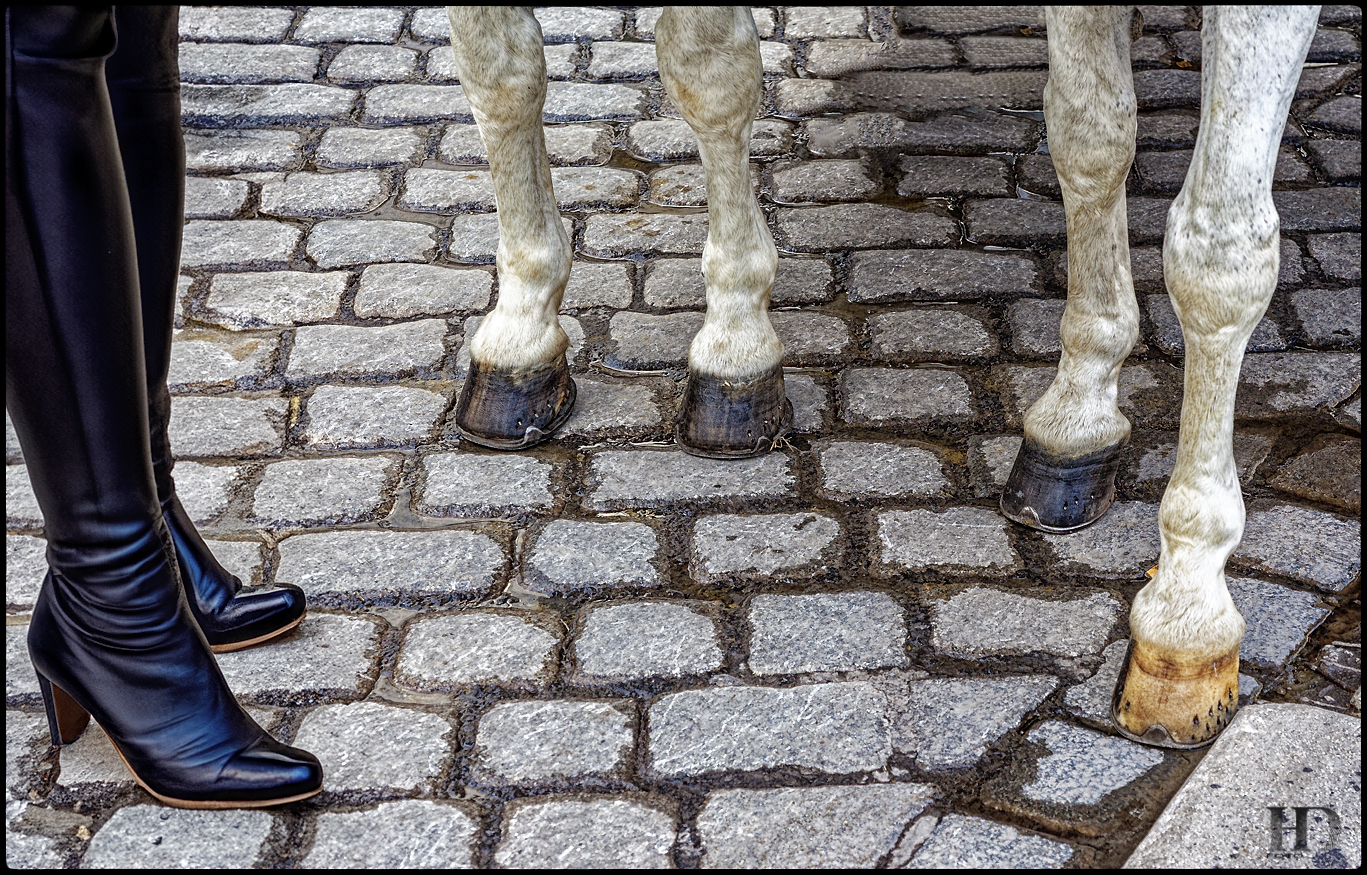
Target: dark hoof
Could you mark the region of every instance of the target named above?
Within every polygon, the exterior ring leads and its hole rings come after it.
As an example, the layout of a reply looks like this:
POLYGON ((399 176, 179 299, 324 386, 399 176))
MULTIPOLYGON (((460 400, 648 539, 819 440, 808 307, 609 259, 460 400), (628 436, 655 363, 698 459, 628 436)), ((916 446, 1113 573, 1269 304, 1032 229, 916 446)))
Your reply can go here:
POLYGON ((1026 438, 1021 447, 1003 491, 1000 502, 1002 513, 1011 520, 1048 532, 1066 532, 1087 526, 1101 517, 1114 500, 1115 481, 1124 441, 1090 454, 1070 459, 1053 455, 1026 438))
POLYGON ((775 441, 791 431, 793 412, 785 393, 781 366, 751 380, 732 381, 713 376, 690 373, 684 398, 675 421, 676 442, 685 453, 701 457, 731 459, 752 457, 770 451, 775 441))
POLYGON ((570 376, 564 357, 560 356, 552 362, 522 373, 499 373, 472 361, 455 410, 454 421, 463 438, 478 445, 501 450, 520 450, 543 442, 569 418, 576 396, 576 386, 570 376))

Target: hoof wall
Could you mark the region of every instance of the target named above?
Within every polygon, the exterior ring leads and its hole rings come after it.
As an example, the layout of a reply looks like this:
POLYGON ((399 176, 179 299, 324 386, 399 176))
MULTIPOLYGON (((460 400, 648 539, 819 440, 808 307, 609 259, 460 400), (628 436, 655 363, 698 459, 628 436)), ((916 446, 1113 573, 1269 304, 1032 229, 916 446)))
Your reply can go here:
POLYGON ((552 362, 526 372, 514 373, 498 372, 472 361, 455 410, 454 421, 462 437, 477 445, 500 450, 519 450, 534 446, 548 439, 570 416, 576 397, 577 390, 563 356, 552 362))
POLYGON ((675 421, 676 442, 685 453, 708 458, 735 459, 752 457, 768 452, 776 441, 791 431, 793 411, 785 393, 781 366, 751 380, 733 381, 712 376, 690 373, 684 398, 675 421))
POLYGON ((1093 453, 1071 459, 1053 455, 1026 438, 1022 445, 1002 493, 1000 507, 1006 517, 1027 526, 1049 532, 1067 532, 1087 526, 1101 517, 1114 500, 1116 475, 1125 441, 1093 453))
POLYGON ((1159 656, 1131 640, 1125 667, 1118 681, 1112 701, 1113 724, 1123 736, 1143 744, 1172 749, 1197 749, 1209 746, 1230 722, 1238 708, 1238 649, 1217 659, 1182 665, 1159 656))

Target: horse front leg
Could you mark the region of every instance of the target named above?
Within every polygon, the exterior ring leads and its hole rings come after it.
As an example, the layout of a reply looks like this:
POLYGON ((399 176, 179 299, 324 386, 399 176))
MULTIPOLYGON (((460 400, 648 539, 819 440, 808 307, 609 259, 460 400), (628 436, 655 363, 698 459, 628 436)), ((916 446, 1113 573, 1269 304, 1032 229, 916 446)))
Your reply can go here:
POLYGON ((1134 156, 1137 115, 1130 65, 1132 7, 1048 7, 1049 76, 1044 99, 1049 148, 1062 191, 1067 229, 1068 297, 1061 325, 1062 352, 1055 380, 1024 416, 1024 441, 1001 497, 1002 514, 1020 523, 1050 532, 1070 531, 1097 520, 1113 502, 1115 473, 1131 426, 1116 404, 1121 365, 1138 338, 1138 309, 1131 276, 1127 231, 1125 181, 1134 156))
POLYGON ((757 32, 747 7, 666 7, 656 29, 657 55, 661 77, 669 95, 697 137, 707 188, 709 231, 702 258, 707 304, 705 322, 690 346, 688 386, 676 422, 676 441, 685 452, 708 457, 737 458, 765 453, 790 427, 793 413, 785 394, 781 365, 783 349, 766 314, 777 266, 777 250, 753 191, 749 168, 749 144, 753 120, 759 107, 763 79, 757 32))
POLYGON ((1238 649, 1246 625, 1230 599, 1224 576, 1225 562, 1242 537, 1245 515, 1232 449, 1234 401, 1243 352, 1274 291, 1279 267, 1279 221, 1270 192, 1279 145, 1290 104, 1316 25, 1319 7, 1253 7, 1206 7, 1203 37, 1202 109, 1199 134, 1185 183, 1169 212, 1163 255, 1165 280, 1185 339, 1184 397, 1175 467, 1160 507, 1161 552, 1156 577, 1137 594, 1131 613, 1131 654, 1114 696, 1114 718, 1121 731, 1137 740, 1174 748, 1208 745, 1233 716, 1238 700, 1238 649))
POLYGON ((498 449, 521 449, 543 441, 568 418, 576 396, 565 358, 568 340, 557 319, 571 264, 571 249, 556 206, 542 124, 546 77, 541 30, 529 7, 448 6, 457 72, 485 144, 494 183, 500 234, 496 260, 499 282, 497 305, 482 321, 470 343, 471 365, 453 416, 462 436, 474 443, 498 449))

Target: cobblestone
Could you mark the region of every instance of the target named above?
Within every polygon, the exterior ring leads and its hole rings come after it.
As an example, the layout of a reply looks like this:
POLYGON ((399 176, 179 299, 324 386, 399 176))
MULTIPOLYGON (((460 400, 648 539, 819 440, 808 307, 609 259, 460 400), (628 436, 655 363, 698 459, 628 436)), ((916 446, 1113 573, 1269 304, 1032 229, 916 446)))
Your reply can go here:
POLYGON ((434 595, 485 595, 502 574, 506 561, 504 549, 496 539, 475 531, 441 530, 437 531, 344 531, 299 534, 281 540, 274 577, 277 582, 297 584, 313 599, 348 597, 406 599, 434 595))
POLYGON ((656 677, 675 678, 703 674, 721 667, 723 658, 713 620, 686 605, 660 602, 606 605, 585 610, 587 615, 581 615, 580 631, 574 645, 579 678, 586 681, 599 679, 626 680, 656 677))
POLYGON ((708 868, 833 868, 872 867, 891 850, 905 827, 937 796, 934 787, 921 784, 887 784, 879 785, 751 790, 746 789, 724 790, 709 794, 698 817, 698 830, 706 854, 703 865, 708 868))
POLYGON ((650 770, 659 775, 698 775, 721 770, 750 770, 792 765, 837 774, 881 769, 890 753, 886 699, 866 682, 806 685, 787 689, 729 686, 670 694, 653 703, 648 710, 650 770))
POLYGON ((325 794, 270 814, 159 809, 137 787, 102 731, 53 752, 24 638, 46 564, 43 523, 13 427, 7 421, 6 860, 11 867, 903 867, 1268 865, 1266 820, 1248 820, 1249 787, 1290 786, 1328 799, 1342 821, 1338 848, 1313 810, 1307 851, 1283 861, 1322 867, 1358 865, 1356 595, 1360 575, 1360 10, 1326 6, 1283 135, 1274 187, 1283 236, 1276 295, 1245 356, 1236 409, 1235 460, 1249 520, 1225 576, 1245 621, 1239 717, 1174 797, 1188 755, 1145 769, 1110 727, 1110 698, 1125 652, 1125 608, 1158 553, 1157 503, 1177 445, 1184 350, 1161 270, 1166 213, 1196 145, 1201 57, 1197 10, 1144 6, 1144 33, 1131 46, 1140 135, 1126 204, 1143 333, 1122 370, 1118 402, 1134 428, 1110 514, 1073 536, 1043 535, 1005 522, 995 505, 1020 443, 1022 414, 1052 380, 1067 273, 1061 198, 1041 112, 1048 35, 1041 7, 779 7, 755 9, 766 91, 749 142, 752 181, 781 253, 770 314, 783 346, 795 432, 778 452, 742 462, 695 459, 670 445, 688 345, 706 306, 700 264, 709 221, 697 140, 661 88, 652 45, 662 8, 539 7, 550 79, 542 127, 574 266, 561 308, 579 400, 571 418, 544 448, 507 456, 463 444, 447 414, 469 366, 468 339, 496 300, 498 220, 486 153, 456 71, 443 7, 184 7, 180 13, 186 216, 170 377, 176 490, 220 562, 248 586, 295 582, 310 598, 303 624, 267 646, 220 655, 224 677, 264 728, 324 759, 325 794))
POLYGON ((609 701, 505 702, 486 712, 480 720, 471 766, 472 776, 476 781, 520 784, 552 782, 584 777, 607 778, 624 778, 633 744, 633 708, 609 701))

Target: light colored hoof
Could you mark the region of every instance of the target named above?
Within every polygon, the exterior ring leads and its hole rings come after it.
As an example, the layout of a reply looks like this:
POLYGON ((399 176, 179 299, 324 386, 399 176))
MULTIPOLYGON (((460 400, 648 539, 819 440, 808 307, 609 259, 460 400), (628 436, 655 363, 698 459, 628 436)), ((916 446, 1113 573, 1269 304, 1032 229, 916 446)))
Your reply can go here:
POLYGON ((1193 749, 1208 746, 1230 722, 1238 707, 1238 647, 1217 658, 1200 662, 1176 659, 1132 639, 1124 670, 1118 681, 1112 705, 1113 720, 1121 734, 1137 742, 1166 748, 1193 749))

